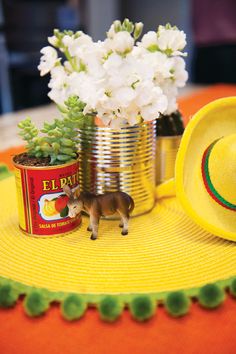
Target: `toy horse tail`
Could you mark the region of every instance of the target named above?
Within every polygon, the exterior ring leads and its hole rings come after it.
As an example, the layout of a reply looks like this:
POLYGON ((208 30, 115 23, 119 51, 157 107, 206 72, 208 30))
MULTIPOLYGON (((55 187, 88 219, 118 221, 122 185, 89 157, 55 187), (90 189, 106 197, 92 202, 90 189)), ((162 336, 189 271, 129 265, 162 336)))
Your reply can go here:
POLYGON ((130 206, 129 207, 129 211, 128 209, 129 214, 132 212, 135 206, 134 201, 132 198, 132 197, 129 196, 130 206))

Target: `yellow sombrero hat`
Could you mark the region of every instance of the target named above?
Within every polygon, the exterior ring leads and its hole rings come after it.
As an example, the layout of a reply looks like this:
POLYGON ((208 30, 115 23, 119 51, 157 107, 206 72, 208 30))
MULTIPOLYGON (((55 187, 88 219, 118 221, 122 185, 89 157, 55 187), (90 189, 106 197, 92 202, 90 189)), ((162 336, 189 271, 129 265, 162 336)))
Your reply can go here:
POLYGON ((236 97, 227 97, 212 102, 198 111, 187 126, 181 142, 176 162, 176 190, 177 196, 186 212, 196 223, 209 232, 226 239, 236 241, 236 97))

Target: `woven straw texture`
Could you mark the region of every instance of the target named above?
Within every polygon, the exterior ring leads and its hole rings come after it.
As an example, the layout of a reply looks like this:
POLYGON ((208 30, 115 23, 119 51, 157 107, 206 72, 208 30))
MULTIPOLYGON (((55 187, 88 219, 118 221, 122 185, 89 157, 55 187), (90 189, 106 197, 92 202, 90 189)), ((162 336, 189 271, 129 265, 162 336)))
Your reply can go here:
POLYGON ((203 231, 186 216, 176 198, 170 198, 162 199, 150 213, 139 217, 133 218, 130 223, 130 232, 128 236, 121 236, 118 221, 102 220, 100 224, 98 241, 90 241, 90 233, 86 231, 88 219, 84 216, 82 226, 77 230, 61 237, 37 238, 23 234, 18 227, 18 220, 14 177, 10 177, 0 182, 1 201, 0 248, 0 275, 18 281, 27 285, 41 287, 56 291, 71 291, 86 294, 119 294, 158 292, 187 288, 197 287, 206 283, 228 278, 236 274, 236 244, 214 236, 203 231))

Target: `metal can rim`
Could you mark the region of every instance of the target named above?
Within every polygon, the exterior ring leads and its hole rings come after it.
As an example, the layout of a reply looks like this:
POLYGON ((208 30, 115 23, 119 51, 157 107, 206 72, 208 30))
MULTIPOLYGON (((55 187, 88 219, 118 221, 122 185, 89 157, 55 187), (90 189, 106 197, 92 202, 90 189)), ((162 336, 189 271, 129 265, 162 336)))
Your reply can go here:
POLYGON ((19 153, 18 155, 14 155, 12 158, 12 162, 15 167, 28 170, 48 170, 62 168, 73 165, 74 164, 78 162, 79 162, 79 156, 75 159, 69 161, 69 162, 62 164, 57 165, 43 166, 30 166, 17 163, 14 160, 15 156, 21 155, 19 153))

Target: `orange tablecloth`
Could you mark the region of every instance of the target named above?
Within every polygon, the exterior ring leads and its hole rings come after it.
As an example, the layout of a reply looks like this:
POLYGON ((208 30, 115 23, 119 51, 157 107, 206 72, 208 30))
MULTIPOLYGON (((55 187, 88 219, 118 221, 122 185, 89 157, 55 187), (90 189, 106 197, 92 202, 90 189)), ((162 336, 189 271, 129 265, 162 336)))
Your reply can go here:
MULTIPOLYGON (((236 354, 236 346, 235 332, 236 324, 236 302, 229 295, 225 302, 219 309, 212 311, 201 309, 196 303, 192 305, 190 314, 180 319, 174 319, 167 315, 163 308, 159 308, 155 317, 145 324, 138 323, 132 320, 128 311, 124 312, 120 320, 113 324, 108 324, 99 320, 97 310, 89 309, 84 318, 73 323, 69 323, 62 319, 57 305, 52 306, 45 316, 37 319, 30 319, 24 313, 21 299, 15 308, 8 310, 0 310, 0 354, 81 354, 126 354, 157 354, 179 354, 236 354)), ((180 100, 180 108, 185 118, 185 122, 203 105, 217 98, 228 96, 236 96, 236 85, 216 85, 180 100)), ((0 160, 9 163, 10 157, 16 150, 10 148, 8 152, 0 153, 0 160)))

